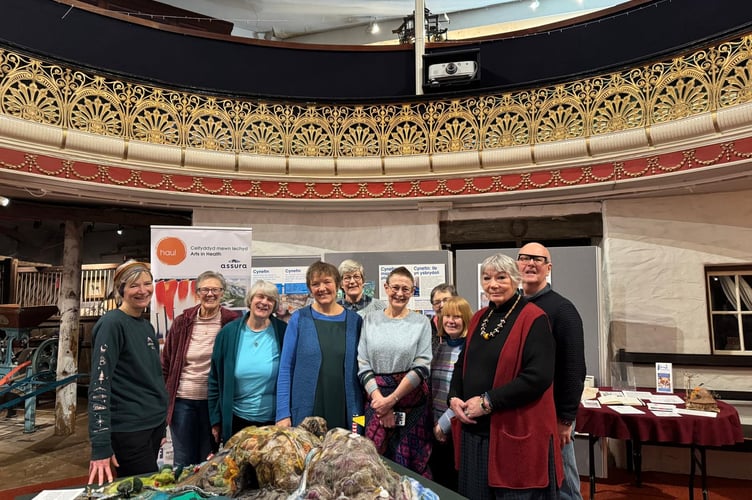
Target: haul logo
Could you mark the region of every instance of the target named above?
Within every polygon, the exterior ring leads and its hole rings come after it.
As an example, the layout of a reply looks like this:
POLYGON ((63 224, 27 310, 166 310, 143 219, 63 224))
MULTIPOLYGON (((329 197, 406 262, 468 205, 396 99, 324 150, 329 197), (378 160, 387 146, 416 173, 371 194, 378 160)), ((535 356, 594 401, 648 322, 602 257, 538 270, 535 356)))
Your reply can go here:
POLYGON ((157 243, 156 250, 156 258, 162 263, 166 265, 177 265, 185 260, 187 253, 185 243, 180 239, 176 237, 167 237, 162 239, 157 243))
POLYGON ((248 264, 237 259, 232 259, 225 263, 221 264, 220 267, 222 269, 246 269, 248 268, 248 264))

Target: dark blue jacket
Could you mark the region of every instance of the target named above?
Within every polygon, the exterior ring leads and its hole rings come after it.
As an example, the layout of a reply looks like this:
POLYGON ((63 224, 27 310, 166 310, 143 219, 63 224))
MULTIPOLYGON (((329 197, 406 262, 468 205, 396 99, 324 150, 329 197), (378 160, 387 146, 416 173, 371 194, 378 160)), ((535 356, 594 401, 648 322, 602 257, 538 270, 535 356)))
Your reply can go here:
MULTIPOLYGON (((290 319, 288 332, 281 356, 277 390, 277 421, 291 417, 293 427, 300 424, 304 418, 313 415, 314 402, 322 356, 310 305, 296 311, 290 319)), ((362 322, 362 318, 356 313, 346 309, 346 340, 344 368, 344 379, 347 411, 349 415, 363 415, 363 393, 358 377, 357 350, 362 322)))

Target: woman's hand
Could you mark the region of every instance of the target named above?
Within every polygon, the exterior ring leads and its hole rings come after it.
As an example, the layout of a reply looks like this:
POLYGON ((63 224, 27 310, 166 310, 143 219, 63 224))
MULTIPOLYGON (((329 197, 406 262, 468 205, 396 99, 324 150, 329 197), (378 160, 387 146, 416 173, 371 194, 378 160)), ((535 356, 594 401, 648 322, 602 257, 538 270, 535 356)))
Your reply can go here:
POLYGON ((472 398, 466 402, 456 397, 450 399, 450 407, 453 411, 456 418, 460 420, 460 422, 467 424, 474 424, 478 422, 473 419, 484 413, 480 409, 478 398, 472 398), (471 402, 475 399, 475 411, 471 406, 471 402))
POLYGON ((386 397, 382 396, 381 392, 377 388, 371 395, 372 399, 371 402, 371 406, 374 410, 378 416, 383 418, 386 414, 391 413, 397 401, 395 397, 391 395, 386 397))
POLYGON ((291 418, 289 417, 277 421, 275 425, 279 427, 291 427, 291 418))
POLYGON ((101 486, 105 482, 112 482, 114 477, 111 464, 115 467, 119 467, 119 464, 114 454, 111 457, 103 459, 90 461, 88 484, 93 484, 96 477, 97 484, 101 486))
POLYGON ((394 412, 390 411, 383 416, 378 417, 383 428, 395 428, 395 417, 394 412))
POLYGON ((216 443, 219 444, 221 439, 221 428, 220 424, 216 424, 211 427, 211 429, 212 435, 216 443))

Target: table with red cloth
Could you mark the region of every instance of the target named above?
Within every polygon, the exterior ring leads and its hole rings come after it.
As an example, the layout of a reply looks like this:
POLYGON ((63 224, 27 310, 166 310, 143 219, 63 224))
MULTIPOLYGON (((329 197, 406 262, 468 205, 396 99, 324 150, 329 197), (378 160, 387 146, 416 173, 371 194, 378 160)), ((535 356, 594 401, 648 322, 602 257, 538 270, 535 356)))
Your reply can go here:
MULTIPOLYGON (((700 468, 703 498, 708 499, 706 480, 706 448, 711 447, 729 446, 744 440, 742 427, 738 413, 734 407, 721 401, 716 401, 720 411, 715 418, 683 414, 677 417, 657 417, 645 406, 637 407, 645 414, 621 414, 603 404, 600 408, 587 408, 580 405, 576 421, 576 432, 589 434, 589 463, 590 497, 594 498, 595 492, 594 444, 603 437, 625 440, 632 449, 631 459, 635 469, 637 485, 640 483, 642 444, 658 444, 688 446, 691 450, 691 463, 689 481, 689 500, 694 498, 694 481, 696 466, 700 468)), ((681 403, 677 408, 685 408, 681 403)), ((603 391, 612 390, 604 387, 603 391)))

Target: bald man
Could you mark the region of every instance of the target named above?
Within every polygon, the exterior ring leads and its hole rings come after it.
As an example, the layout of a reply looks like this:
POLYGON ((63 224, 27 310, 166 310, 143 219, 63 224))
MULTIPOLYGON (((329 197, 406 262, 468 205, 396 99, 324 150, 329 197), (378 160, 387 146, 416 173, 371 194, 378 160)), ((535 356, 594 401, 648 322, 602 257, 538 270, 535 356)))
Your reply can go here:
POLYGON ((545 311, 548 316, 556 343, 555 373, 553 385, 558 427, 565 477, 559 494, 561 499, 581 499, 579 474, 577 468, 572 437, 575 418, 583 389, 586 370, 584 355, 584 336, 581 318, 573 303, 553 290, 547 280, 552 268, 551 256, 547 248, 538 243, 528 243, 519 250, 517 260, 518 267, 522 276, 522 289, 525 297, 545 311))

